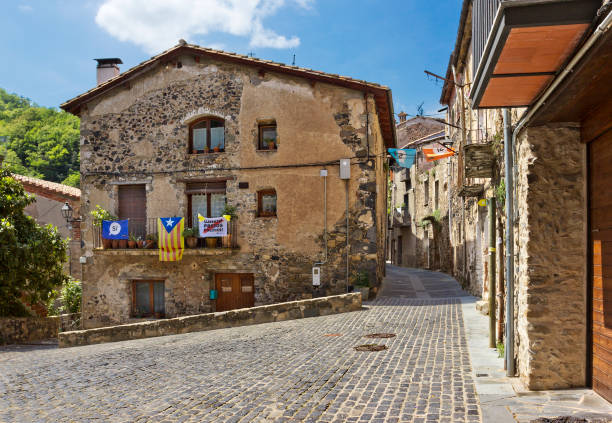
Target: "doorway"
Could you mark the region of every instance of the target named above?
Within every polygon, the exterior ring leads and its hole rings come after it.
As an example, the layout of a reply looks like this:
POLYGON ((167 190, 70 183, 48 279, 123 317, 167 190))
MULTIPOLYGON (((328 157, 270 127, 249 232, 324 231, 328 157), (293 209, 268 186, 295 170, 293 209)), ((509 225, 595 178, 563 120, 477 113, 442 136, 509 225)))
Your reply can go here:
POLYGON ((253 274, 234 273, 217 273, 215 276, 215 285, 218 295, 216 302, 216 311, 224 311, 243 308, 254 307, 254 278, 253 274))

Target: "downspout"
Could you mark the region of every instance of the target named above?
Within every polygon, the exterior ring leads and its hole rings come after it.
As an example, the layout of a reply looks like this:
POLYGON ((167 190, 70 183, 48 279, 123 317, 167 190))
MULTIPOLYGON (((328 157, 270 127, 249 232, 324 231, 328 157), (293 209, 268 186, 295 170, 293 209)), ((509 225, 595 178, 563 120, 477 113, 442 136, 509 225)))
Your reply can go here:
POLYGON ((508 109, 504 109, 503 113, 504 123, 504 143, 506 182, 506 256, 507 260, 506 271, 506 331, 507 337, 506 354, 507 376, 515 376, 514 350, 514 252, 513 232, 514 222, 514 211, 512 203, 514 191, 513 174, 514 167, 511 163, 517 136, 537 111, 546 101, 554 91, 573 70, 576 65, 594 44, 612 25, 612 13, 610 11, 559 75, 521 119, 513 130, 511 128, 510 113, 508 109))
POLYGON ((514 344, 514 221, 513 206, 514 194, 513 171, 513 138, 511 117, 509 109, 503 108, 503 114, 504 136, 504 153, 506 185, 506 198, 505 202, 506 224, 506 314, 506 344, 505 348, 506 374, 509 377, 515 377, 514 344))
POLYGON ((350 249, 349 226, 349 187, 350 179, 347 179, 346 182, 346 239, 346 292, 349 293, 349 272, 350 249))
POLYGON ((323 261, 314 263, 315 266, 320 265, 326 264, 328 260, 328 244, 327 221, 327 182, 326 184, 327 178, 327 171, 328 170, 324 169, 320 171, 324 179, 324 233, 325 253, 323 261))

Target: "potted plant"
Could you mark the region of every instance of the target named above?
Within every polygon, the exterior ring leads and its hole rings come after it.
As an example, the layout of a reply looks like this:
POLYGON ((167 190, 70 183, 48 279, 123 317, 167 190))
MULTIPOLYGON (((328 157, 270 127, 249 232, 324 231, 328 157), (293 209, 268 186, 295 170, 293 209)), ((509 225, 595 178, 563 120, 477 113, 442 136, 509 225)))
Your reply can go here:
POLYGON ((198 232, 196 228, 185 228, 182 233, 182 234, 185 239, 188 248, 195 248, 197 247, 198 237, 197 239, 198 232))
POLYGON ((132 249, 138 247, 138 241, 136 236, 134 235, 130 235, 129 237, 128 244, 128 248, 132 249))
POLYGON ((146 234, 146 244, 145 248, 149 249, 153 249, 157 247, 158 237, 156 233, 146 234))
MULTIPOLYGON (((102 226, 102 220, 117 220, 117 217, 113 215, 108 211, 104 209, 99 205, 96 205, 94 210, 90 211, 90 215, 92 216, 93 220, 93 226, 99 228, 102 226)), ((113 248, 113 244, 111 239, 102 238, 102 244, 104 249, 108 249, 113 248)))
POLYGON ((121 248, 120 245, 120 240, 118 239, 114 239, 110 240, 112 243, 112 247, 113 249, 117 249, 121 248))
POLYGON ((207 147, 205 147, 203 151, 204 153, 208 154, 210 151, 211 150, 207 147))
POLYGON ((362 301, 366 301, 369 297, 370 283, 369 276, 368 272, 361 270, 353 274, 353 284, 355 288, 361 292, 362 297, 362 301))
POLYGON ((216 153, 220 152, 220 148, 219 146, 215 146, 213 149, 215 153, 216 153))
POLYGON ((128 247, 128 239, 119 239, 119 247, 117 248, 122 249, 127 249, 128 247))
POLYGON ((146 244, 145 240, 142 239, 142 237, 139 237, 137 241, 138 248, 145 248, 146 244))
POLYGON ((264 142, 267 146, 269 150, 274 150, 276 147, 275 142, 274 140, 270 138, 266 138, 265 140, 264 138, 264 142))

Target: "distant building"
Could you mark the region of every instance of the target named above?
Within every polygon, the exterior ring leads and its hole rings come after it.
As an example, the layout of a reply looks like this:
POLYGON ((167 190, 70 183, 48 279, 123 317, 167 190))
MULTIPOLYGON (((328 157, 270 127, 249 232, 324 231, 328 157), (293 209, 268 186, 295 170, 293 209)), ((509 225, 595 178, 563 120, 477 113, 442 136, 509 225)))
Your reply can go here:
POLYGON ((68 224, 60 211, 66 202, 73 208, 73 219, 78 219, 80 211, 81 190, 77 188, 36 178, 22 175, 14 174, 14 178, 22 183, 26 192, 35 196, 36 201, 26 207, 25 213, 33 218, 41 225, 51 224, 57 227, 59 232, 64 239, 69 239, 69 259, 65 266, 66 273, 77 279, 81 280, 81 265, 78 260, 81 255, 81 234, 79 222, 68 224))

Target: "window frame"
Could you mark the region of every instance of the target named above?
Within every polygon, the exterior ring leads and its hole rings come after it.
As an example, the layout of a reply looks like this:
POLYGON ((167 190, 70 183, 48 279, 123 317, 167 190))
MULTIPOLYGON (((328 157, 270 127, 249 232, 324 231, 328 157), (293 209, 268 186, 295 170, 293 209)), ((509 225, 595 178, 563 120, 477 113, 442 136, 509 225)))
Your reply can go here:
MULTIPOLYGON (((257 217, 277 217, 277 208, 275 212, 263 212, 263 198, 264 196, 273 194, 278 202, 278 198, 277 193, 275 189, 265 189, 257 191, 257 217)), ((278 203, 277 206, 278 209, 278 203)))
MULTIPOLYGON (((164 293, 165 291, 165 280, 131 280, 132 296, 132 303, 131 314, 130 312, 132 318, 146 318, 155 317, 156 313, 155 308, 154 287, 156 283, 162 283, 164 287, 164 293), (137 315, 135 312, 137 306, 136 299, 136 288, 137 284, 149 284, 149 305, 151 310, 151 314, 143 314, 141 313, 137 315)), ((164 296, 164 301, 163 305, 164 311, 159 318, 165 318, 165 294, 164 296)))
POLYGON ((278 151, 278 132, 276 123, 266 123, 264 124, 258 124, 258 151, 278 151), (264 130, 272 127, 275 131, 274 148, 270 149, 266 144, 264 147, 264 141, 263 134, 264 130))
POLYGON ((195 182, 192 184, 204 184, 204 188, 195 188, 188 183, 186 184, 185 193, 187 195, 188 207, 188 217, 187 222, 189 227, 193 227, 198 222, 193 222, 192 195, 206 195, 207 207, 206 217, 211 214, 211 209, 212 203, 211 198, 212 194, 221 194, 220 190, 223 189, 223 193, 225 197, 225 204, 227 205, 227 181, 204 181, 202 182, 195 182), (197 191, 201 190, 201 192, 197 191))
POLYGON ((215 153, 211 147, 211 122, 219 122, 223 124, 223 129, 224 133, 223 140, 223 148, 220 148, 220 152, 225 152, 225 120, 221 118, 215 117, 204 117, 206 118, 201 118, 194 121, 189 124, 189 143, 188 148, 189 154, 206 154, 215 153), (193 130, 198 128, 194 126, 204 123, 202 122, 206 122, 206 148, 208 148, 208 153, 204 150, 195 150, 193 142, 193 130))

